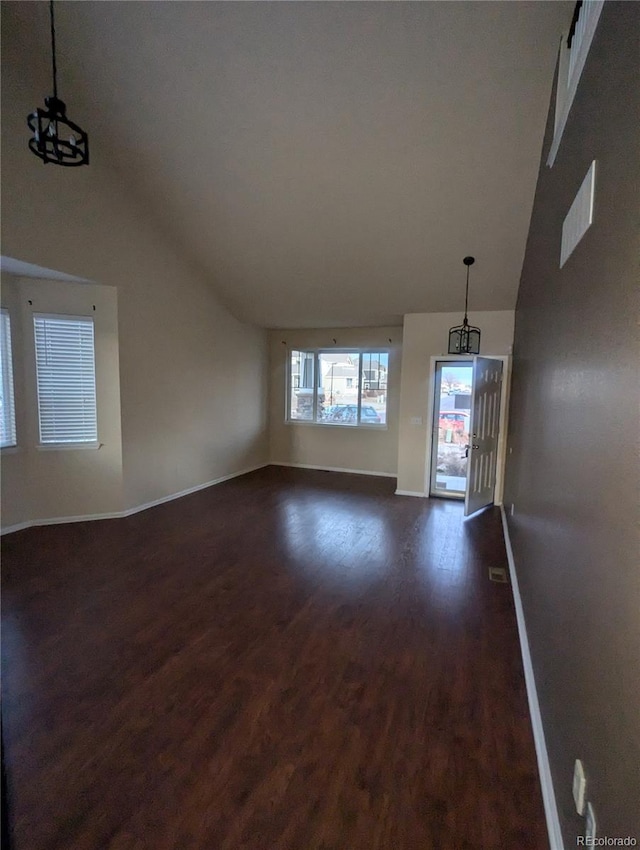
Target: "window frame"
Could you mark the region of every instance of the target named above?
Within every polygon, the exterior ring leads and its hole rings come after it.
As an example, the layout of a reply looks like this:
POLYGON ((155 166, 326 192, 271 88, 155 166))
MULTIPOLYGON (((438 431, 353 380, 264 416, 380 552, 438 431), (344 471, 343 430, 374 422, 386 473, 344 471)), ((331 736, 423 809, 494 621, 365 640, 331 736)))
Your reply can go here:
POLYGON ((68 314, 34 311, 31 315, 32 320, 35 393, 37 420, 37 430, 38 440, 35 447, 41 451, 72 450, 94 450, 100 448, 99 433, 98 400, 98 380, 96 356, 96 337, 95 316, 85 314, 68 314), (36 331, 36 323, 38 319, 62 320, 72 322, 90 322, 92 327, 93 357, 94 394, 95 406, 96 438, 87 440, 43 441, 42 436, 40 385, 38 373, 38 355, 36 331))
POLYGON ((0 320, 4 323, 6 318, 7 336, 5 340, 6 345, 7 363, 7 374, 0 375, 0 380, 5 384, 5 376, 7 380, 8 399, 10 403, 10 421, 12 442, 8 442, 0 444, 0 450, 10 452, 16 450, 18 446, 17 425, 15 397, 15 377, 13 351, 13 340, 11 326, 11 315, 9 309, 2 307, 0 311, 2 317, 0 320))
POLYGON ((554 126, 554 133, 547 161, 547 167, 553 167, 560 147, 563 135, 586 61, 598 24, 605 0, 585 0, 572 24, 571 32, 562 35, 558 58, 554 126), (567 47, 570 36, 573 40, 571 47, 567 47), (584 16, 580 24, 580 15, 584 16))
POLYGON ((326 347, 292 346, 287 348, 285 407, 285 424, 317 427, 333 429, 346 429, 353 430, 360 429, 378 431, 388 429, 388 400, 389 382, 388 378, 389 366, 392 354, 391 349, 385 346, 370 346, 362 348, 354 347, 326 347), (356 424, 351 424, 339 422, 323 422, 317 420, 318 392, 321 377, 320 358, 321 354, 349 354, 358 356, 358 386, 357 419, 356 424), (387 385, 385 389, 387 396, 384 423, 366 423, 361 420, 363 383, 363 369, 364 357, 368 354, 386 354, 388 358, 387 373, 387 385), (314 371, 313 418, 309 420, 291 418, 292 382, 292 370, 291 355, 294 351, 313 355, 314 371))

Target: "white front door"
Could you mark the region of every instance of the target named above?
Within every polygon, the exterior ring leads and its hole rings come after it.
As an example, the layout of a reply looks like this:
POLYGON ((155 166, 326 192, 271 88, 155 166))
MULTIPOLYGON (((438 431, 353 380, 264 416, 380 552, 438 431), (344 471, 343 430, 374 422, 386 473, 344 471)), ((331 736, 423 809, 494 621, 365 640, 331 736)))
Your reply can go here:
POLYGON ((497 454, 503 362, 500 360, 476 356, 474 360, 474 375, 472 395, 470 434, 469 439, 469 458, 467 472, 465 500, 465 517, 494 502, 497 461, 497 454))

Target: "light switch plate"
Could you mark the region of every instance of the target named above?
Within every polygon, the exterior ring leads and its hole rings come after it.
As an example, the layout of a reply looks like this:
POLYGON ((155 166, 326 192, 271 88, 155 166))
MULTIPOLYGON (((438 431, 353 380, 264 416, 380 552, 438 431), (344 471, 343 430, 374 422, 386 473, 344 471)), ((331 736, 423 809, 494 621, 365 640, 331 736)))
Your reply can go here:
POLYGON ((411 425, 422 425, 423 423, 423 418, 421 417, 416 416, 410 418, 411 425))
POLYGON ((585 837, 586 846, 594 846, 596 837, 596 825, 595 814, 591 802, 587 803, 585 837))
POLYGON ((580 815, 584 815, 586 784, 586 779, 582 762, 578 759, 576 759, 574 767, 573 784, 573 796, 577 813, 580 815))

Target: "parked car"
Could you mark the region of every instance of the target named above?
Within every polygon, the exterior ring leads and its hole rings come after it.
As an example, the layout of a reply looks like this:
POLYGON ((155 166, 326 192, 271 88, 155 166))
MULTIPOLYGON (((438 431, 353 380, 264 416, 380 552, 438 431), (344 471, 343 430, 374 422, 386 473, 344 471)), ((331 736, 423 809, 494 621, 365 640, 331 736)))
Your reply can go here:
MULTIPOLYGON (((342 422, 346 424, 353 424, 357 423, 357 405, 353 404, 339 404, 324 408, 324 421, 335 422, 342 422)), ((381 424, 382 420, 376 410, 370 405, 362 405, 361 410, 361 424, 381 424)))
POLYGON ((368 405, 363 405, 361 408, 361 423, 366 424, 381 424, 381 419, 378 413, 372 406, 368 405))
POLYGON ((439 428, 447 430, 459 431, 464 432, 468 432, 470 415, 465 411, 441 411, 439 419, 439 428))

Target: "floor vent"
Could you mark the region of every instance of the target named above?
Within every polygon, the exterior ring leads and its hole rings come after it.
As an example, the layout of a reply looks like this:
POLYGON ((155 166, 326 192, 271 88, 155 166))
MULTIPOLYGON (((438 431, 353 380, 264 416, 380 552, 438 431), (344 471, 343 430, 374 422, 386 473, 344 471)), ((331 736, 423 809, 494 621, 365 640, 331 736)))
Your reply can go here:
POLYGON ((489 570, 489 577, 490 581, 494 582, 503 583, 507 583, 507 576, 505 568, 491 567, 489 570))

